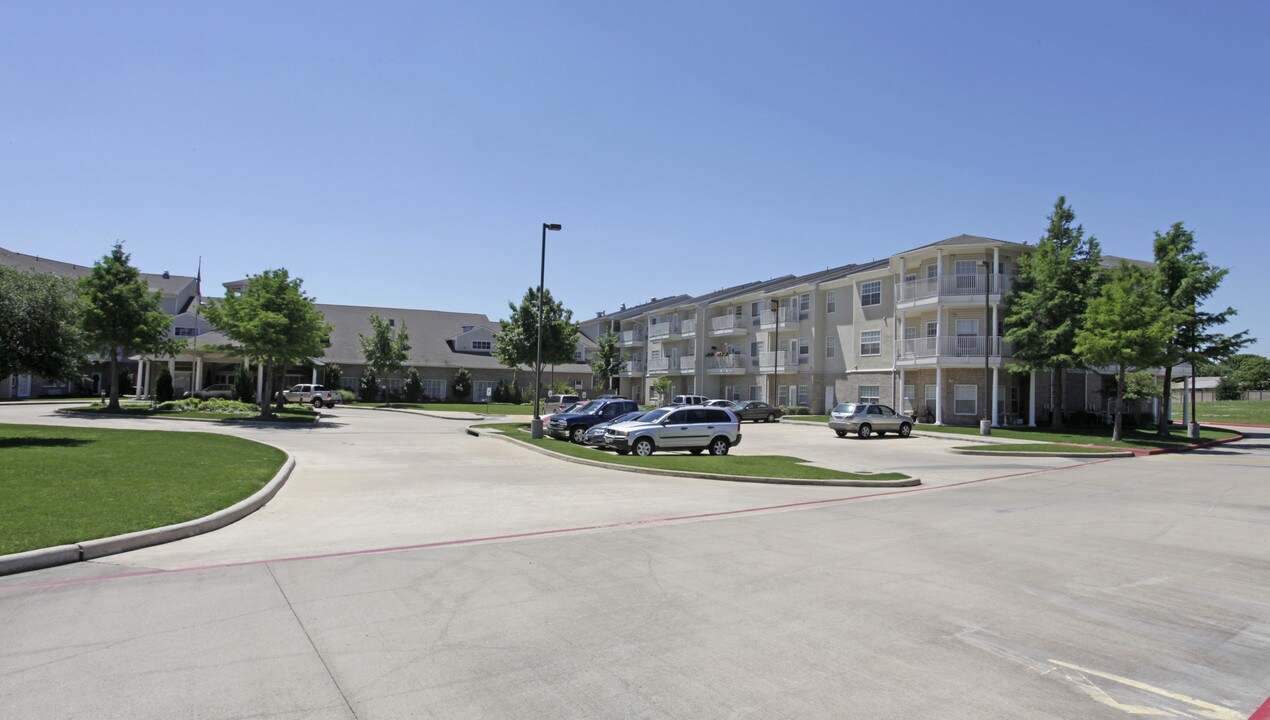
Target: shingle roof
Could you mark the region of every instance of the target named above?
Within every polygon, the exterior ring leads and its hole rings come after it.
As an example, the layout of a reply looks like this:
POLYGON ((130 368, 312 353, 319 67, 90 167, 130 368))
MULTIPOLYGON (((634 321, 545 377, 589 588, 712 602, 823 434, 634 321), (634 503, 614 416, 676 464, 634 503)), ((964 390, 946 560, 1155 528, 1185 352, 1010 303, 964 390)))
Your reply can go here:
MULTIPOLYGON (((91 273, 92 266, 83 266, 15 252, 0 247, 0 264, 17 269, 60 276, 73 279, 77 279, 91 273)), ((191 276, 153 274, 141 272, 140 276, 152 290, 159 290, 168 295, 176 295, 197 279, 191 276)))

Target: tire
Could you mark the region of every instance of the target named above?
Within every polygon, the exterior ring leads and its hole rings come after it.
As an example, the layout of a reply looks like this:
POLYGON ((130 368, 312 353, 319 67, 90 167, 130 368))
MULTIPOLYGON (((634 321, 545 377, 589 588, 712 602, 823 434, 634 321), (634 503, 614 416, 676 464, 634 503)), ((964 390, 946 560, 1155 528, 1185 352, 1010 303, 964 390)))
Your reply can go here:
POLYGON ((866 423, 860 426, 857 433, 860 438, 869 438, 872 434, 872 430, 871 425, 866 423))
POLYGON ((847 431, 839 429, 840 430, 835 430, 837 437, 841 438, 845 438, 847 434, 847 431))
POLYGON ((570 434, 570 438, 572 442, 579 445, 584 444, 584 440, 586 431, 586 428, 580 427, 575 427, 570 434))
POLYGON ((730 448, 730 443, 726 437, 719 436, 713 439, 708 448, 710 455, 723 456, 727 455, 730 448))
POLYGON ((703 452, 703 448, 694 448, 689 451, 692 455, 699 455, 703 452))
POLYGON ((636 455, 642 457, 647 457, 652 455, 655 451, 655 447, 652 441, 647 438, 640 438, 632 445, 632 452, 636 455))
POLYGON ((911 424, 907 423, 902 423, 899 429, 898 433, 901 438, 906 438, 910 437, 912 428, 911 424))
POLYGON ((322 400, 319 398, 313 398, 312 403, 313 408, 320 410, 323 406, 322 400))
POLYGON ((769 423, 773 422, 775 419, 775 417, 773 413, 769 413, 766 417, 764 421, 764 422, 769 423))
POLYGON ((619 449, 615 449, 616 454, 621 456, 625 456, 630 454, 630 451, 628 450, 619 449))

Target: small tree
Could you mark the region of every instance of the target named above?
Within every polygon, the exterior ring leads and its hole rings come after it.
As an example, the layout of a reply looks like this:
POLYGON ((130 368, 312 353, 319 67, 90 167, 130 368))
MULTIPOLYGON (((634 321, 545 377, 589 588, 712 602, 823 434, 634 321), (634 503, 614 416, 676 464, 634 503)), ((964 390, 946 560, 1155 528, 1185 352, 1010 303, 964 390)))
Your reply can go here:
POLYGON ((1224 376, 1219 379, 1214 392, 1215 399, 1219 401, 1237 401, 1243 399, 1243 392, 1238 382, 1232 376, 1224 376))
POLYGON ((500 378, 493 394, 493 401, 499 403, 505 403, 510 401, 510 391, 505 379, 500 378))
POLYGON ((235 373, 234 384, 234 395, 236 400, 243 402, 251 403, 255 402, 255 384, 250 370, 243 365, 239 365, 235 373))
POLYGON ((611 386, 611 379, 619 373, 622 363, 619 339, 618 335, 610 329, 597 340, 597 349, 590 362, 591 368, 595 374, 598 386, 603 388, 607 391, 611 386))
POLYGON ((655 380, 652 385, 652 392, 657 395, 659 399, 659 404, 663 405, 667 404, 672 386, 672 381, 670 377, 666 375, 662 375, 655 380))
MULTIPOLYGON (((151 292, 135 268, 130 265, 130 256, 123 252, 121 244, 116 243, 110 253, 95 263, 91 272, 79 280, 85 298, 83 328, 90 343, 110 358, 110 378, 118 377, 118 356, 134 353, 150 354, 161 351, 167 342, 170 318, 162 309, 160 291, 151 292)), ((109 409, 119 410, 119 388, 112 382, 109 409)))
MULTIPOLYGON (((501 328, 491 353, 504 365, 513 371, 513 383, 519 366, 527 365, 533 368, 537 359, 538 339, 538 293, 534 287, 526 291, 519 306, 508 303, 511 314, 508 320, 500 321, 501 328)), ((542 297, 542 357, 544 365, 571 363, 580 332, 577 324, 572 321, 572 312, 553 299, 549 289, 544 289, 542 297)))
POLYGON ((377 377, 381 378, 399 373, 409 356, 410 346, 406 325, 404 320, 399 329, 394 328, 388 321, 373 313, 368 319, 372 330, 371 336, 358 335, 367 368, 377 377))
POLYGON ((525 402, 523 389, 518 385, 513 385, 511 402, 518 405, 522 404, 525 402))
POLYGON ((451 385, 451 389, 456 401, 461 402, 469 401, 472 390, 472 381, 470 372, 465 367, 460 367, 457 371, 454 379, 451 385))
POLYGON ((423 394, 423 384, 417 368, 413 367, 408 369, 403 391, 405 402, 417 403, 421 401, 423 394))
POLYGON ((366 368, 364 371, 359 383, 359 399, 364 402, 376 402, 379 398, 379 394, 378 379, 371 368, 366 368))
POLYGON ((1167 356, 1167 346, 1175 331, 1175 315, 1158 291, 1150 273, 1143 268, 1123 262, 1109 276, 1098 296, 1091 300, 1085 312, 1084 323, 1076 335, 1075 352, 1086 364, 1098 366, 1114 365, 1117 370, 1117 399, 1112 440, 1121 441, 1123 434, 1123 414, 1125 378, 1128 369, 1158 367, 1167 356))
POLYGON ((77 375, 87 349, 80 324, 81 306, 80 294, 74 282, 54 275, 24 272, 0 265, 0 378, 16 373, 32 373, 48 379, 68 379, 77 375))
POLYGON ((155 390, 155 402, 161 403, 173 401, 175 393, 172 375, 167 367, 162 367, 160 370, 156 379, 155 390))
POLYGON ((324 380, 323 384, 327 389, 340 390, 340 383, 342 376, 342 369, 340 365, 332 363, 325 366, 324 375, 324 380))

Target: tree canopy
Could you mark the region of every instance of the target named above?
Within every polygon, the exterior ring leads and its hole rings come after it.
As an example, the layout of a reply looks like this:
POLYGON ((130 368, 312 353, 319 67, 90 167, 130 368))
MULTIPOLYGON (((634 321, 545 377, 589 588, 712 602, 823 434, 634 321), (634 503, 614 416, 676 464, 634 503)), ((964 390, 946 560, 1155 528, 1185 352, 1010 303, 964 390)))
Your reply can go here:
POLYGON ((411 349, 406 323, 403 319, 400 329, 395 329, 388 321, 374 313, 368 317, 372 331, 369 337, 359 334, 359 339, 367 367, 371 369, 377 377, 381 378, 401 371, 411 349))
POLYGON ((207 320, 236 344, 237 350, 250 359, 265 366, 266 387, 260 402, 262 415, 271 417, 272 376, 274 367, 298 364, 322 356, 329 342, 331 327, 314 304, 314 300, 302 291, 302 279, 290 277, 285 268, 267 270, 250 278, 244 291, 229 289, 223 299, 210 304, 206 311, 207 320))
POLYGON ((1005 340, 1015 345, 1009 370, 1018 372, 1051 370, 1051 426, 1057 428, 1062 426, 1061 400, 1064 369, 1078 367, 1081 361, 1075 347, 1077 334, 1085 320, 1084 311, 1097 288, 1098 270, 1101 254, 1097 239, 1091 235, 1086 237, 1082 226, 1074 224, 1075 214, 1061 195, 1053 207, 1046 233, 1039 241, 1035 251, 1020 256, 1018 273, 1005 300, 1005 340))
POLYGON ((24 272, 0 265, 0 378, 16 373, 29 373, 53 380, 69 379, 76 374, 86 354, 85 336, 80 324, 81 308, 80 294, 73 281, 52 275, 24 272))
MULTIPOLYGON (((533 367, 537 357, 538 297, 537 289, 531 287, 526 292, 519 306, 509 302, 510 318, 502 322, 492 353, 503 365, 514 370, 523 365, 533 367)), ((542 356, 544 364, 561 364, 574 362, 574 354, 580 332, 578 325, 573 320, 572 311, 564 308, 563 304, 554 300, 549 289, 544 289, 543 295, 542 322, 543 331, 542 356)))
POLYGON ((598 386, 609 390, 611 380, 620 370, 622 362, 619 339, 618 335, 610 329, 597 339, 597 349, 590 362, 591 368, 599 381, 598 386))
POLYGON ((89 274, 79 280, 84 297, 82 325, 89 343, 110 358, 110 409, 119 410, 117 361, 119 356, 135 353, 148 354, 174 351, 168 333, 172 319, 161 309, 162 292, 151 291, 130 262, 130 255, 124 252, 121 244, 116 243, 109 254, 97 261, 89 274))

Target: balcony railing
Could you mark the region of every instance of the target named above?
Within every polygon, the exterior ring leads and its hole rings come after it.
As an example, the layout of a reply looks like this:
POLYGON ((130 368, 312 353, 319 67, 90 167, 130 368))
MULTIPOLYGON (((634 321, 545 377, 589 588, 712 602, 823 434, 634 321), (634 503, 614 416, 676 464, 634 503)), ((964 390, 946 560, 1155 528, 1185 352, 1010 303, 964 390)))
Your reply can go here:
POLYGON ((719 335, 741 333, 747 332, 742 319, 732 314, 716 317, 710 319, 710 331, 712 335, 719 335))
POLYGON ((684 320, 681 324, 679 332, 683 336, 695 335, 697 326, 696 319, 692 318, 693 319, 684 320))
POLYGON ((679 361, 679 368, 681 373, 691 373, 695 372, 696 362, 696 356, 688 356, 686 357, 681 357, 679 361))
POLYGON ((998 336, 985 337, 981 336, 953 336, 949 337, 930 337, 901 340, 897 348, 897 360, 940 357, 984 357, 986 348, 988 356, 1007 357, 1012 355, 1012 344, 1004 341, 998 336))
POLYGON ((623 331, 620 336, 620 342, 622 346, 636 345, 644 343, 647 336, 644 328, 636 328, 629 330, 623 331))
POLYGON ((653 324, 649 326, 648 335, 649 339, 655 340, 665 338, 672 334, 678 334, 679 330, 679 322, 666 322, 662 323, 653 324))
POLYGON ((705 356, 705 365, 707 373, 728 373, 735 372, 744 373, 750 366, 750 357, 744 354, 732 353, 731 354, 711 355, 705 356))
POLYGON ((624 376, 641 375, 645 373, 645 363, 641 360, 628 360, 623 363, 620 370, 620 374, 624 376))
POLYGON ((775 364, 778 372, 782 371, 789 367, 797 368, 798 364, 798 355, 796 351, 764 351, 759 354, 759 359, 758 370, 761 372, 770 372, 775 364))
POLYGON ((798 322, 799 316, 798 311, 790 307, 781 307, 779 313, 768 310, 761 311, 759 328, 762 330, 769 330, 776 327, 778 315, 780 324, 784 325, 798 322))
POLYGON ((897 302, 906 302, 937 297, 983 296, 988 288, 992 294, 1004 294, 1011 288, 1014 275, 1007 274, 992 274, 990 288, 987 283, 989 276, 983 273, 972 275, 945 275, 938 277, 924 278, 898 283, 896 295, 897 302))

